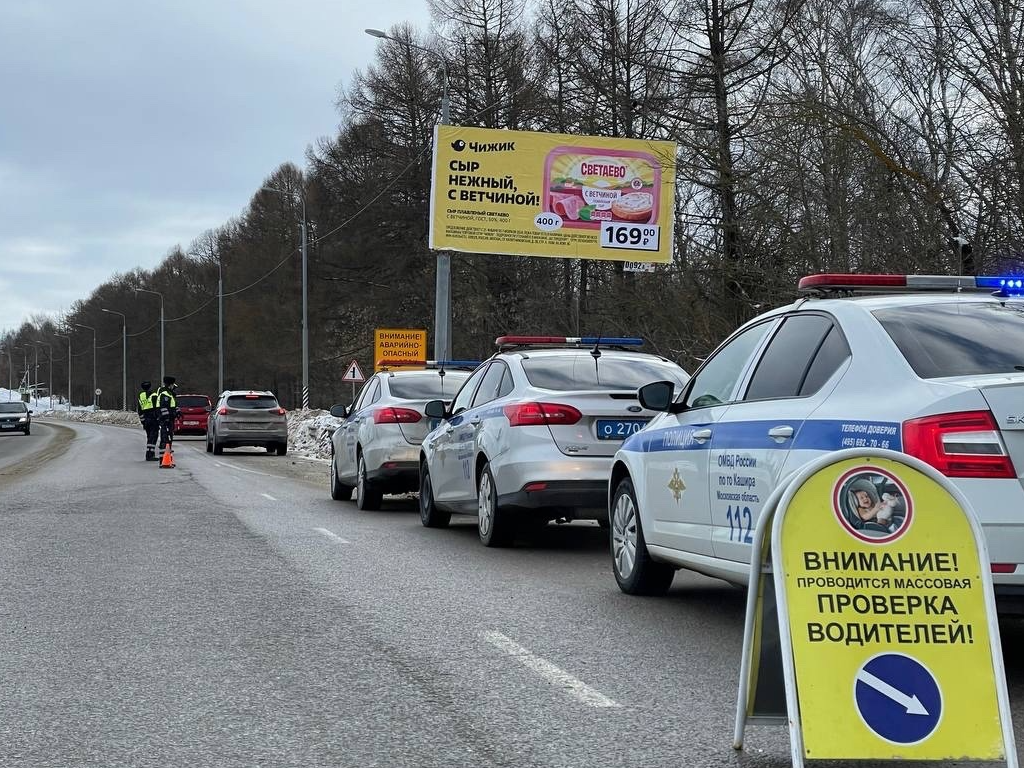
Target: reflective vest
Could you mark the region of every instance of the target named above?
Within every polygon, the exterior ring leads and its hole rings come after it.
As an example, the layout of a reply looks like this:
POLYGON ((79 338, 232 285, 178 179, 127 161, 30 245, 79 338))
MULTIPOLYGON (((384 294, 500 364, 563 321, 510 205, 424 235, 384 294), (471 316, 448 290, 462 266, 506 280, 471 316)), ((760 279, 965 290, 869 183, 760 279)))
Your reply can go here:
POLYGON ((152 395, 152 401, 153 407, 160 408, 165 408, 176 409, 176 400, 171 390, 162 386, 152 395))
POLYGON ((138 409, 140 414, 152 409, 155 407, 152 401, 152 394, 143 390, 138 394, 138 409))

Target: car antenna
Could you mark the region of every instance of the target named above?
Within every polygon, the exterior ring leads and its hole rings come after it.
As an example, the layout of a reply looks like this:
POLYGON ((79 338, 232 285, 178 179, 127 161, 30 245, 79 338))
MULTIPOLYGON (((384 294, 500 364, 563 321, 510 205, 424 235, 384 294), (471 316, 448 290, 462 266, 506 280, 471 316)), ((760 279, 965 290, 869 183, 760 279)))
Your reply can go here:
POLYGON ((590 353, 594 360, 595 366, 595 377, 599 385, 600 383, 600 375, 598 363, 599 359, 602 355, 600 348, 601 335, 599 334, 596 339, 594 346, 591 350, 590 353))

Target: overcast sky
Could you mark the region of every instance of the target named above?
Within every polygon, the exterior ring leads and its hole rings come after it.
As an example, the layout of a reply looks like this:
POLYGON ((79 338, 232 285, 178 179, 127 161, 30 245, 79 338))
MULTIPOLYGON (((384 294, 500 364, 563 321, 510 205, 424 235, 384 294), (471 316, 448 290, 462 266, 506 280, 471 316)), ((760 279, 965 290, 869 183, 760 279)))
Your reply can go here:
POLYGON ((425 30, 430 20, 425 0, 0 0, 0 282, 0 336, 38 313, 55 316, 117 273, 156 267, 169 250, 240 213, 264 178, 288 160, 302 167, 305 149, 318 138, 335 134, 340 118, 334 105, 338 87, 349 82, 353 70, 372 62, 377 41, 363 32, 364 27, 386 28, 405 20, 425 30))

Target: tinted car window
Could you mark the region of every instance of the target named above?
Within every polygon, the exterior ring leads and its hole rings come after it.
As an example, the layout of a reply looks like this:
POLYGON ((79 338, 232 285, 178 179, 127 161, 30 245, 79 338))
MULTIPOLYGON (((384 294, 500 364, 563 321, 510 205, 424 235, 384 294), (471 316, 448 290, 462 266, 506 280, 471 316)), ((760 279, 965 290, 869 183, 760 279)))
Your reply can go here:
POLYGON ((514 383, 511 372, 506 366, 497 396, 499 398, 504 397, 511 393, 514 387, 514 383))
POLYGON ((850 350, 845 340, 839 330, 834 325, 828 332, 819 349, 805 377, 799 393, 800 396, 808 396, 817 393, 821 388, 850 356, 850 350))
POLYGON ((360 391, 358 396, 352 409, 353 412, 358 410, 369 402, 368 397, 373 387, 377 380, 376 378, 372 378, 365 383, 360 391))
POLYGON ((889 335, 918 376, 924 378, 1016 372, 1024 363, 1024 305, 1015 302, 1004 305, 993 303, 967 303, 920 305, 875 310, 873 314, 889 335))
POLYGON ((435 373, 397 377, 389 379, 389 391, 393 397, 412 400, 419 399, 431 400, 436 399, 451 399, 460 386, 469 376, 465 373, 446 372, 444 378, 435 373))
POLYGON ((470 405, 474 391, 482 378, 486 369, 484 366, 475 371, 472 375, 465 383, 454 399, 451 409, 453 415, 467 409, 470 405))
POLYGON ((377 402, 381 397, 381 393, 382 387, 379 379, 374 379, 374 385, 371 391, 368 399, 367 404, 371 404, 377 402))
POLYGON ((813 358, 825 336, 832 326, 832 320, 822 315, 805 314, 787 317, 772 339, 758 363, 749 385, 744 399, 751 400, 790 397, 797 396, 813 358))
POLYGON ((181 396, 176 398, 177 407, 205 407, 210 404, 206 397, 192 396, 181 396))
POLYGON ((730 340, 713 355, 695 375, 689 388, 686 403, 689 408, 696 408, 713 406, 730 400, 734 389, 750 358, 770 328, 774 326, 774 322, 763 322, 742 332, 730 340))
POLYGON ((226 403, 227 407, 237 409, 267 409, 279 407, 276 398, 264 395, 250 396, 236 395, 238 396, 229 396, 226 403))
POLYGON ((495 362, 491 364, 481 382, 481 384, 473 401, 473 406, 475 407, 491 401, 497 398, 500 385, 506 370, 506 366, 502 363, 495 362))
POLYGON ((531 385, 539 388, 562 391, 587 390, 634 390, 646 384, 657 381, 672 380, 681 386, 687 379, 683 371, 670 365, 639 357, 631 358, 614 357, 604 354, 596 360, 589 354, 574 354, 562 356, 541 356, 523 359, 523 368, 531 385))
POLYGON ((0 403, 0 413, 22 413, 27 412, 28 408, 23 402, 8 402, 6 403, 0 403))

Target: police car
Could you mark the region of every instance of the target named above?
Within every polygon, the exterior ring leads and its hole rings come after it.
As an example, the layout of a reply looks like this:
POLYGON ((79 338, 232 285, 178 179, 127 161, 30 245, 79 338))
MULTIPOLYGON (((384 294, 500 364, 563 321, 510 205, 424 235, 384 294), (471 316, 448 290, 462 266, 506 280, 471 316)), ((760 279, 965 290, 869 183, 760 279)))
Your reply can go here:
POLYGON ((453 513, 477 514, 480 540, 488 547, 511 544, 518 521, 544 521, 560 518, 597 519, 607 525, 607 485, 612 456, 625 438, 641 429, 655 413, 641 407, 636 397, 639 385, 666 379, 681 387, 688 376, 674 361, 634 350, 643 340, 630 338, 505 336, 495 340, 500 350, 469 377, 448 408, 439 401, 427 404, 423 412, 443 421, 423 442, 420 457, 420 514, 425 527, 446 527, 453 513))
MULTIPOLYGON (((640 389, 640 403, 661 412, 644 431, 626 440, 616 454, 609 481, 613 572, 622 591, 632 594, 665 593, 677 568, 687 568, 741 585, 747 581, 754 528, 767 498, 787 474, 830 451, 857 446, 897 450, 920 458, 950 478, 968 497, 985 530, 996 594, 1002 610, 1018 610, 1024 589, 1024 304, 1021 278, 826 274, 803 277, 798 286, 807 295, 791 305, 768 312, 742 326, 705 361, 683 389, 663 381, 640 389)), ((864 490, 873 499, 885 490, 878 487, 864 490)))
POLYGON ((419 368, 397 368, 388 361, 380 361, 379 366, 385 368, 366 381, 357 399, 350 405, 334 405, 329 412, 344 421, 331 437, 332 450, 330 482, 331 495, 334 500, 348 500, 355 488, 357 507, 367 510, 379 509, 384 493, 398 493, 415 490, 419 482, 419 444, 430 429, 430 420, 423 415, 423 405, 438 398, 450 400, 479 362, 469 361, 430 362, 419 368))

